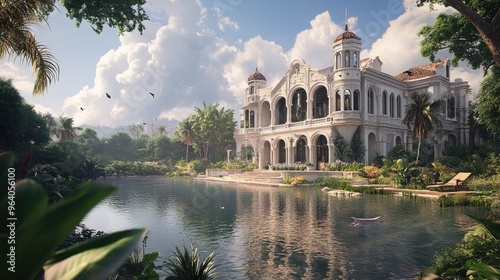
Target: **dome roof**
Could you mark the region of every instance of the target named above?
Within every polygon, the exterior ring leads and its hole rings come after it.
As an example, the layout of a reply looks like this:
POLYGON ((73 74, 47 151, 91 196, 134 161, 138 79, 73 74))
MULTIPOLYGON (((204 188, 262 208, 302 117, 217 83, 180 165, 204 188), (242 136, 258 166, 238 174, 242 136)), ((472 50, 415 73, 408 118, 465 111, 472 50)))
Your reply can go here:
POLYGON ((354 39, 361 40, 354 32, 350 31, 349 30, 347 25, 346 23, 345 30, 345 31, 339 35, 338 35, 334 41, 334 43, 341 40, 346 39, 354 39))
POLYGON ((248 82, 253 81, 260 80, 262 80, 266 81, 266 80, 265 76, 258 71, 256 67, 256 69, 255 72, 251 74, 248 78, 248 82))

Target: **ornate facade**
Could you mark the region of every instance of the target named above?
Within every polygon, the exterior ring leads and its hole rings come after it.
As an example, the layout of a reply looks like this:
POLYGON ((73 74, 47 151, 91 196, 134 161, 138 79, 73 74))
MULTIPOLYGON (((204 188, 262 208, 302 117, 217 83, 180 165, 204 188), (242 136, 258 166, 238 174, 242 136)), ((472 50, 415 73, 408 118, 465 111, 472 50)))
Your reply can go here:
POLYGON ((402 121, 404 117, 404 107, 409 101, 411 92, 430 92, 435 100, 441 99, 446 101, 442 109, 444 114, 443 127, 433 132, 430 137, 433 141, 435 157, 441 155, 445 145, 468 144, 469 129, 467 123, 469 102, 466 93, 469 87, 467 82, 457 79, 450 81, 448 60, 423 66, 413 67, 393 77, 381 71, 382 61, 377 57, 360 59, 361 39, 346 27, 345 31, 336 38, 333 44, 333 66, 318 71, 300 59, 294 60, 280 81, 275 85, 267 86, 265 76, 256 71, 249 76, 241 117, 241 127, 235 131, 236 148, 239 153, 244 146, 253 146, 260 169, 267 164, 292 164, 298 162, 311 162, 315 168, 320 169, 322 164, 335 161, 333 139, 340 134, 349 144, 355 133, 359 133, 366 150, 364 157, 365 163, 371 163, 378 154, 385 155, 397 144, 402 144, 412 148, 412 136, 402 121))

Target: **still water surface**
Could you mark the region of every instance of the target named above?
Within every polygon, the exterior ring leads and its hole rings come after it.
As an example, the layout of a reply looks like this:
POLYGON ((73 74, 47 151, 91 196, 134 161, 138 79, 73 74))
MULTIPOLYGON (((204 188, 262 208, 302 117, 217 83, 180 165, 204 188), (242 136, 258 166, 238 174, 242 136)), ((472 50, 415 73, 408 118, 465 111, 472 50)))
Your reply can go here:
POLYGON ((422 268, 432 264, 432 257, 437 249, 460 241, 473 221, 466 215, 480 210, 468 208, 441 208, 429 199, 415 199, 382 195, 365 195, 360 197, 344 198, 330 197, 318 188, 300 187, 275 188, 213 183, 188 179, 179 179, 152 177, 136 178, 109 178, 103 182, 117 186, 118 190, 100 204, 85 218, 84 222, 88 227, 109 232, 132 228, 144 227, 149 229, 146 252, 159 251, 164 258, 170 257, 176 246, 188 246, 191 241, 196 242, 204 257, 212 251, 216 251, 219 279, 409 279, 418 274, 422 268), (368 225, 351 226, 351 216, 360 217, 382 216, 382 222, 368 225))

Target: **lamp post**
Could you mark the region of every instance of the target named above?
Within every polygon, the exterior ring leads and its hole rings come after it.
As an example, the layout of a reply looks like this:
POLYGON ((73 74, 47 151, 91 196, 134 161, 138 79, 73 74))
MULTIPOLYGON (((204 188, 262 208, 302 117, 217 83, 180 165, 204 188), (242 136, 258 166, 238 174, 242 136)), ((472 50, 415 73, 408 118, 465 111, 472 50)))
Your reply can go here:
POLYGON ((229 148, 227 151, 227 169, 229 169, 230 159, 230 155, 231 151, 229 148))

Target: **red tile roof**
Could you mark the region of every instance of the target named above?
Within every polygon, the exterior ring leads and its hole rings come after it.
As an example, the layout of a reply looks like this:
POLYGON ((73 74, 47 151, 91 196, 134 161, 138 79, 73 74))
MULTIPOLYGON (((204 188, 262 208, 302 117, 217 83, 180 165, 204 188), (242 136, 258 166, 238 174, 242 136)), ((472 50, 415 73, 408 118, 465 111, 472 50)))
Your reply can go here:
POLYGON ((442 61, 440 62, 433 63, 426 65, 413 67, 395 76, 395 78, 402 81, 406 81, 419 79, 429 77, 436 75, 436 69, 439 68, 446 66, 446 61, 442 61))

